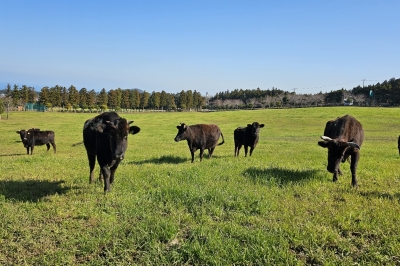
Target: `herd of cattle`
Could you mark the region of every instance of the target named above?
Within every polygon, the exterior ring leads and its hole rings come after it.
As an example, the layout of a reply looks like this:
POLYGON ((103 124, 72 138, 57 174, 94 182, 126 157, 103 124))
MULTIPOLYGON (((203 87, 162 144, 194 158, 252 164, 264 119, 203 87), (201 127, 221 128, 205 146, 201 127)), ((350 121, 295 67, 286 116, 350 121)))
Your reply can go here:
MULTIPOLYGON (((128 134, 136 134, 140 132, 140 128, 136 126, 130 126, 133 122, 120 117, 116 112, 106 112, 84 122, 83 131, 83 143, 87 152, 90 172, 89 183, 94 182, 94 170, 96 158, 100 168, 100 179, 104 179, 104 192, 110 192, 110 185, 114 180, 115 171, 124 157, 127 147, 128 134)), ((317 144, 328 149, 328 163, 327 170, 333 174, 333 182, 337 181, 338 175, 342 173, 339 162, 344 162, 351 156, 352 185, 357 187, 356 171, 360 154, 360 148, 364 139, 364 133, 361 123, 351 116, 347 115, 327 122, 322 139, 317 144)), ((224 138, 219 126, 212 124, 187 125, 182 123, 177 127, 178 132, 174 140, 178 142, 186 139, 191 154, 192 164, 194 160, 194 153, 200 149, 200 162, 203 157, 204 149, 208 150, 209 158, 211 158, 216 146, 224 144, 224 138), (222 142, 218 142, 222 136, 222 142)), ((255 122, 244 127, 239 127, 234 130, 235 156, 239 156, 240 149, 243 145, 246 157, 250 146, 250 157, 258 142, 260 129, 265 125, 255 122)), ((56 153, 55 135, 53 131, 41 131, 37 128, 17 131, 28 154, 32 153, 35 145, 46 145, 48 152, 51 144, 56 153)), ((399 138, 399 152, 400 150, 400 136, 399 138)))

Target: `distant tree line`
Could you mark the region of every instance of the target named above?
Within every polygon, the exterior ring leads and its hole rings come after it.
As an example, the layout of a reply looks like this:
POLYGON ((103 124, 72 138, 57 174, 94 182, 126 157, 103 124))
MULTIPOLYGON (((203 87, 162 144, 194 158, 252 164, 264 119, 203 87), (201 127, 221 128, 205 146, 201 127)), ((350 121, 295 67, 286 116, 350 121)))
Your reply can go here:
POLYGON ((232 91, 228 91, 220 92, 209 99, 209 104, 211 108, 220 109, 264 108, 284 108, 299 107, 322 106, 342 105, 346 104, 364 106, 400 106, 400 79, 391 78, 389 81, 385 80, 384 82, 364 87, 359 86, 355 87, 351 90, 347 90, 343 88, 339 90, 324 93, 310 94, 297 94, 294 92, 283 91, 276 88, 265 90, 258 88, 254 90, 250 90, 236 89, 232 91))
POLYGON ((63 110, 87 110, 92 111, 117 110, 139 109, 166 110, 196 110, 205 106, 205 98, 198 92, 189 90, 181 92, 177 94, 166 93, 165 91, 157 92, 153 91, 151 94, 145 91, 140 91, 137 89, 112 89, 107 92, 104 88, 99 92, 92 90, 89 91, 85 88, 78 89, 72 85, 68 88, 57 85, 53 87, 43 87, 40 92, 36 92, 35 88, 24 85, 19 88, 17 84, 12 87, 9 83, 3 91, 4 97, 2 97, 5 106, 14 108, 22 107, 29 103, 36 103, 45 106, 49 109, 57 107, 63 110))
POLYGON ((298 94, 274 88, 265 90, 258 89, 237 89, 230 91, 219 92, 214 97, 206 98, 196 91, 189 90, 178 93, 154 92, 150 93, 136 89, 112 89, 107 92, 104 88, 99 92, 83 88, 79 90, 72 85, 68 88, 57 85, 53 87, 44 87, 37 93, 34 88, 24 85, 20 88, 17 84, 12 87, 9 83, 4 90, 0 91, 4 95, 1 99, 5 107, 17 108, 23 106, 27 103, 38 103, 50 109, 57 107, 63 110, 87 110, 92 111, 117 110, 127 110, 131 109, 142 110, 197 110, 206 108, 211 109, 277 108, 307 107, 314 106, 341 105, 346 104, 364 106, 400 106, 400 79, 391 78, 390 80, 364 87, 358 86, 350 90, 343 89, 324 93, 310 94, 298 94))

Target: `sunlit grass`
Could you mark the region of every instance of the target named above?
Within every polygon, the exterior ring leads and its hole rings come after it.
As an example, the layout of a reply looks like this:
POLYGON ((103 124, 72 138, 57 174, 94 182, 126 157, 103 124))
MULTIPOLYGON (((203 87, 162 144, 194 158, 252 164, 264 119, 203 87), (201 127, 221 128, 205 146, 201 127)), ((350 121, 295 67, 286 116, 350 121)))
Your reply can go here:
POLYGON ((5 265, 24 264, 50 265, 67 264, 201 264, 205 265, 252 264, 264 265, 281 264, 325 264, 336 265, 371 264, 400 264, 399 193, 399 186, 397 138, 400 132, 399 108, 326 108, 244 111, 205 113, 140 113, 120 114, 142 128, 140 133, 130 137, 126 157, 117 170, 111 193, 104 195, 101 182, 90 185, 88 163, 83 145, 71 146, 82 140, 83 122, 95 114, 11 112, 9 121, 0 120, 2 140, 0 147, 0 263, 5 265), (316 145, 327 121, 345 114, 352 114, 363 124, 365 132, 358 172, 359 189, 352 189, 349 163, 342 164, 343 174, 337 183, 331 183, 332 175, 325 170, 327 151, 316 145), (192 164, 186 142, 173 142, 180 122, 188 124, 203 123, 214 123, 219 125, 225 137, 225 144, 216 148, 212 160, 206 156, 200 163, 198 151, 192 164), (251 157, 234 157, 233 129, 255 121, 264 123, 259 144, 251 157), (46 146, 37 146, 32 156, 27 154, 15 131, 32 127, 54 130, 56 135, 57 153, 46 152, 46 146))

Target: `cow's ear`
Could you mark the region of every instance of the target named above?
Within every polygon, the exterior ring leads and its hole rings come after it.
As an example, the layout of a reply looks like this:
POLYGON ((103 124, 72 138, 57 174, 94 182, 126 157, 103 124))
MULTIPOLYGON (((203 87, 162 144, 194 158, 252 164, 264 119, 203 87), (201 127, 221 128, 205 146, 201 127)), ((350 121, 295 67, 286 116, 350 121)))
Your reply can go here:
POLYGON ((140 128, 136 126, 131 126, 129 129, 129 133, 132 134, 136 134, 140 132, 140 128))
POLYGON ((176 127, 179 131, 180 127, 180 126, 176 126, 176 127))
POLYGON ((20 134, 20 131, 16 131, 17 134, 20 134))
POLYGON ((252 125, 251 124, 247 124, 247 127, 251 127, 252 125))
POLYGON ((132 120, 130 121, 128 121, 128 125, 132 124, 134 121, 132 120))
POLYGON ((327 148, 328 147, 328 143, 330 142, 326 141, 318 141, 318 145, 324 148, 327 148))
POLYGON ((260 128, 263 128, 264 126, 264 124, 260 124, 260 128))

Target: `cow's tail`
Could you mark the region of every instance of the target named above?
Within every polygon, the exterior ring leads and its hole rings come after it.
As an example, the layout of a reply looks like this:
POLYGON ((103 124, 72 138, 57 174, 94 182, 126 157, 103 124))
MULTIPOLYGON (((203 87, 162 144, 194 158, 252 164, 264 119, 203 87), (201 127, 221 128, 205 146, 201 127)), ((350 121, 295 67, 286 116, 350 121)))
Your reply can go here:
POLYGON ((73 146, 77 146, 83 144, 83 141, 79 142, 71 145, 73 146))
POLYGON ((224 138, 222 133, 221 131, 222 142, 218 144, 218 146, 224 144, 224 138))

